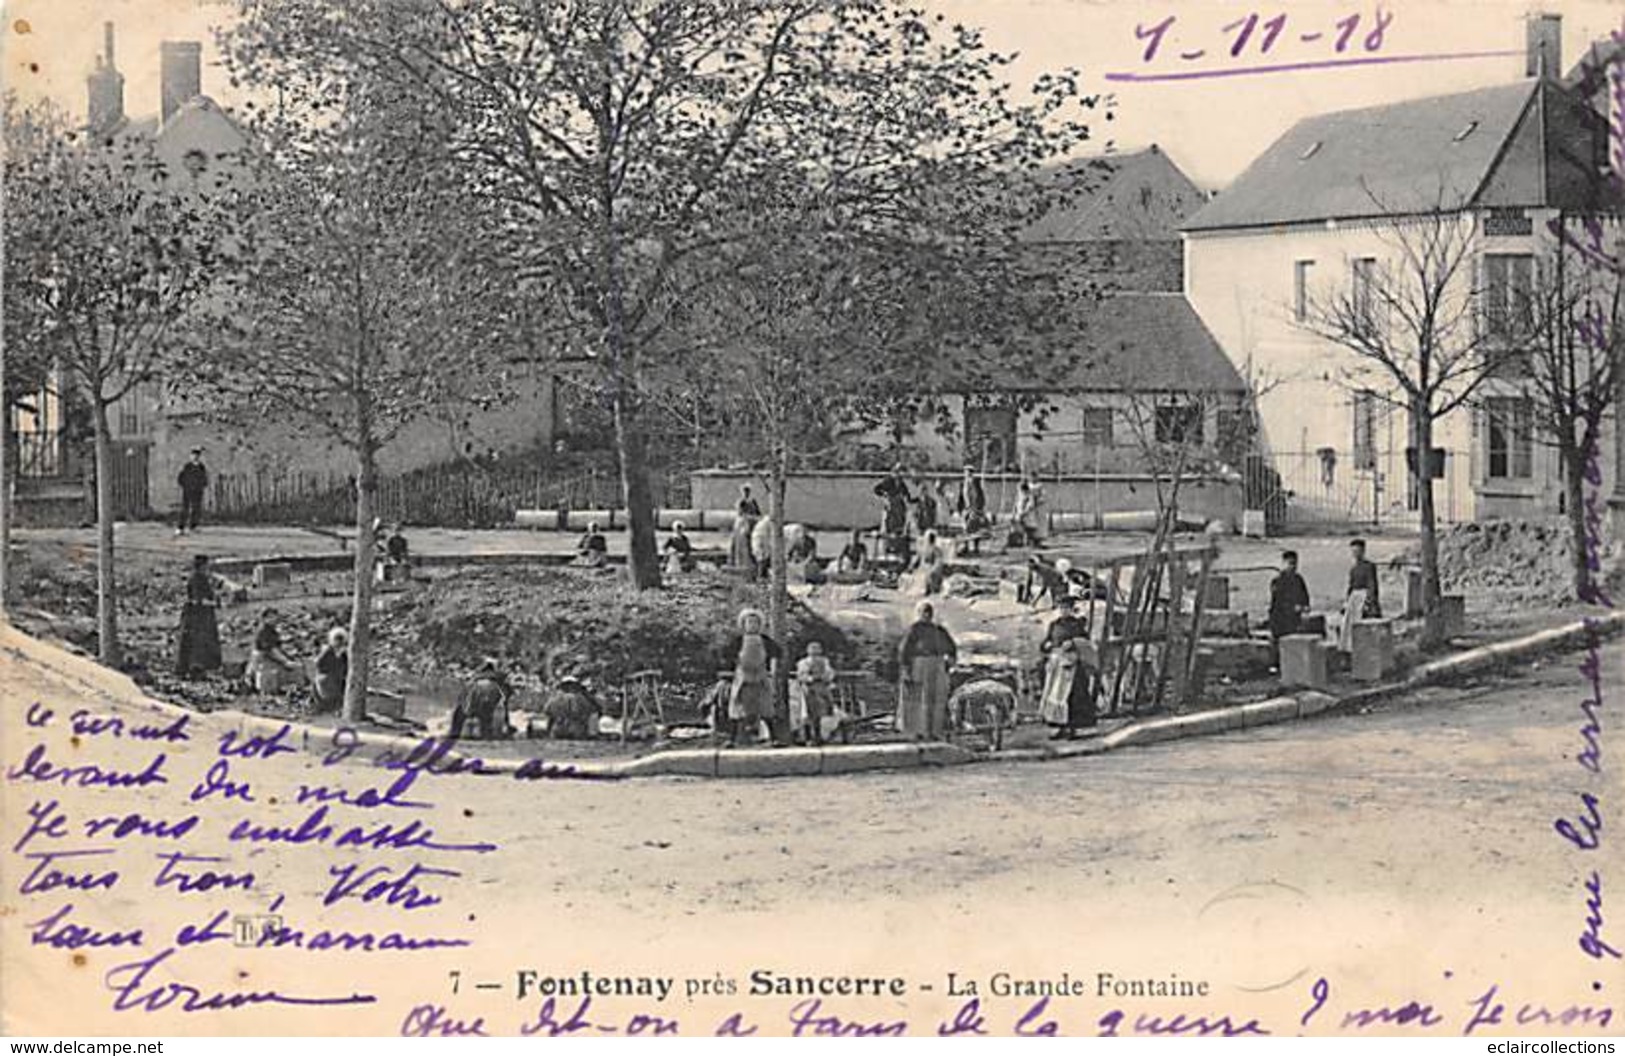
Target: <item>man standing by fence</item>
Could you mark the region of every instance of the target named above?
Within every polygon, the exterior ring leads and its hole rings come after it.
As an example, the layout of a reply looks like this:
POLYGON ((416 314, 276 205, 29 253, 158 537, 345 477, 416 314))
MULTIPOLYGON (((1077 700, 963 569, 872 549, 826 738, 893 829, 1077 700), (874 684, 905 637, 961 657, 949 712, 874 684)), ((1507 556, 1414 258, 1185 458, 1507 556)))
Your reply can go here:
POLYGON ((190 459, 180 471, 177 482, 181 492, 182 506, 175 534, 181 534, 188 530, 196 530, 200 523, 204 498, 209 482, 209 476, 202 460, 202 448, 192 448, 190 459))

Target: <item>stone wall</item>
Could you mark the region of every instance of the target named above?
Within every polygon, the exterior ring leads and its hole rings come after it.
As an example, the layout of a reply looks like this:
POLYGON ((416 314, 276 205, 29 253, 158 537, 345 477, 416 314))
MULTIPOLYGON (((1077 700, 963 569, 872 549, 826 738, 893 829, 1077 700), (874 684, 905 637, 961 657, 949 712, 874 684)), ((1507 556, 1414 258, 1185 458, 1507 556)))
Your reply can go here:
MULTIPOLYGON (((873 491, 883 473, 826 471, 795 474, 787 484, 787 521, 824 529, 874 528, 880 521, 881 506, 873 491)), ((1092 526, 1098 515, 1156 510, 1156 490, 1150 475, 1122 473, 1094 476, 1066 475, 1042 478, 1045 507, 1051 515, 1068 515, 1057 526, 1083 528, 1092 526)), ((1238 524, 1243 504, 1241 482, 1215 479, 1187 480, 1181 492, 1181 513, 1193 519, 1223 518, 1238 524)), ((732 510, 742 484, 750 484, 765 512, 767 506, 765 481, 753 474, 734 470, 705 470, 690 475, 694 507, 707 510, 732 510)), ((1013 509, 1021 478, 1007 474, 983 480, 990 511, 1006 521, 1013 509)), ((927 474, 928 483, 947 482, 951 489, 959 478, 956 474, 927 474)))

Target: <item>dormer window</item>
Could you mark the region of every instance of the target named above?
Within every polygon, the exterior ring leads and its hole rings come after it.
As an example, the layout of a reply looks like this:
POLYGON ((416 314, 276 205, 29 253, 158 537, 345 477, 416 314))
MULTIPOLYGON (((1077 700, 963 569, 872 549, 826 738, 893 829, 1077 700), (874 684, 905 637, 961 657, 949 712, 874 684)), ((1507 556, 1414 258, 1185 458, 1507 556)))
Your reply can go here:
POLYGON ((208 155, 201 149, 195 148, 186 152, 183 158, 183 164, 192 177, 198 178, 208 166, 208 155))
POLYGON ((1306 161, 1313 157, 1320 149, 1322 145, 1322 141, 1313 141, 1303 152, 1300 156, 1300 161, 1306 161))
POLYGON ((1479 122, 1475 120, 1467 123, 1453 138, 1453 142, 1461 142, 1468 138, 1479 126, 1479 122))

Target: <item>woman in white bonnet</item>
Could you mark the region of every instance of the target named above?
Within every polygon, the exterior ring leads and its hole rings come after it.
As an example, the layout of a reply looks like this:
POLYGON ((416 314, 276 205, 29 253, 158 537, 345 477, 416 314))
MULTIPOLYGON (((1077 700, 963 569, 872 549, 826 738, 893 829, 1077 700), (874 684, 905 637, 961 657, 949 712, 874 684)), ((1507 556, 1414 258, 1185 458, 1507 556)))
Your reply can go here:
POLYGON ((774 718, 773 664, 779 660, 780 649, 777 643, 763 631, 765 621, 761 611, 745 607, 738 616, 739 634, 730 644, 724 660, 732 666, 734 674, 728 702, 728 714, 730 729, 729 746, 755 742, 761 720, 774 718))

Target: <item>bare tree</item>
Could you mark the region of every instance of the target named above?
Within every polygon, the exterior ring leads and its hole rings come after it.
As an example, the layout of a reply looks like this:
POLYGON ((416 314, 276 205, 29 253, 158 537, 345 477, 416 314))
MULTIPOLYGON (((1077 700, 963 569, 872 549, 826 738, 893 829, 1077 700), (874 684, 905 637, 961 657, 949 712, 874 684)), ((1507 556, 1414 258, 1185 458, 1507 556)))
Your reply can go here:
POLYGON ((1514 349, 1521 352, 1540 435, 1555 448, 1563 473, 1565 508, 1572 538, 1574 596, 1579 600, 1594 601, 1601 599, 1595 577, 1601 564, 1586 542, 1590 533, 1585 484, 1601 482, 1596 463, 1603 438, 1603 420, 1617 402, 1625 356, 1625 336, 1621 329, 1625 292, 1618 219, 1605 226, 1599 217, 1553 220, 1554 247, 1544 259, 1530 291, 1528 308, 1516 316, 1527 332, 1518 334, 1514 349))
POLYGON ((1341 372, 1341 380, 1351 388, 1389 392, 1387 398, 1407 412, 1411 447, 1415 452, 1415 486, 1419 517, 1424 619, 1423 646, 1430 649, 1443 643, 1436 511, 1432 478, 1433 427, 1438 420, 1467 404, 1492 372, 1494 362, 1485 354, 1492 332, 1479 314, 1482 301, 1475 271, 1476 235, 1473 216, 1437 205, 1430 212, 1407 215, 1386 214, 1373 221, 1374 233, 1388 255, 1354 261, 1351 282, 1311 292, 1300 327, 1352 353, 1350 365, 1341 372))
POLYGON ((294 422, 308 427, 352 453, 354 461, 356 539, 350 624, 350 660, 342 714, 350 722, 365 718, 369 676, 380 452, 410 423, 484 396, 502 355, 516 344, 514 278, 489 249, 496 224, 470 201, 445 163, 440 130, 431 116, 358 93, 323 99, 285 92, 282 110, 257 126, 259 147, 252 170, 255 208, 244 223, 252 242, 219 328, 234 339, 222 342, 201 366, 205 392, 212 394, 216 415, 239 420, 294 422))
POLYGON ((160 375, 166 364, 186 355, 198 330, 190 325, 228 256, 232 196, 221 189, 170 178, 150 139, 136 134, 86 139, 57 122, 32 122, 7 106, 5 328, 16 338, 15 322, 29 319, 37 351, 60 365, 75 390, 64 397, 82 399, 89 410, 94 433, 97 525, 97 619, 99 656, 114 667, 121 661, 117 619, 111 408, 160 375))
POLYGON ((1209 430, 1218 428, 1216 411, 1236 408, 1240 399, 1203 391, 1155 393, 1130 389, 1119 407, 1144 468, 1152 477, 1158 514, 1177 521, 1179 497, 1184 483, 1193 476, 1218 469, 1220 440, 1209 430))
POLYGON ((711 380, 707 397, 741 453, 761 467, 767 484, 771 573, 770 614, 774 634, 782 634, 786 604, 785 499, 789 474, 833 454, 841 434, 864 428, 933 419, 947 433, 950 393, 986 391, 998 371, 1041 379, 1056 371, 1063 358, 1055 345, 1042 339, 1085 295, 1077 280, 1083 272, 1057 255, 1027 255, 1015 238, 1014 214, 1030 210, 1013 166, 1005 179, 979 181, 981 192, 997 195, 1011 212, 1000 223, 953 208, 975 196, 949 193, 946 183, 912 201, 907 194, 850 196, 839 202, 814 187, 780 196, 770 205, 758 193, 755 238, 730 247, 731 266, 717 269, 703 296, 678 320, 676 329, 689 343, 683 354, 684 374, 711 380))
POLYGON ((597 374, 613 419, 630 532, 630 572, 639 588, 659 584, 647 449, 651 386, 673 316, 711 276, 698 259, 752 236, 755 218, 737 209, 759 180, 786 166, 819 173, 839 192, 869 193, 891 178, 920 181, 986 153, 992 136, 1019 124, 1036 134, 1039 117, 1077 99, 1077 79, 1061 73, 1041 82, 1042 105, 1024 110, 1000 75, 1009 58, 987 50, 977 31, 889 0, 721 0, 700 4, 655 0, 598 0, 553 4, 358 0, 339 9, 323 0, 240 0, 242 38, 265 78, 320 82, 342 67, 455 116, 458 139, 454 153, 471 193, 501 204, 514 224, 509 248, 537 281, 549 315, 572 331, 568 343, 597 374))

